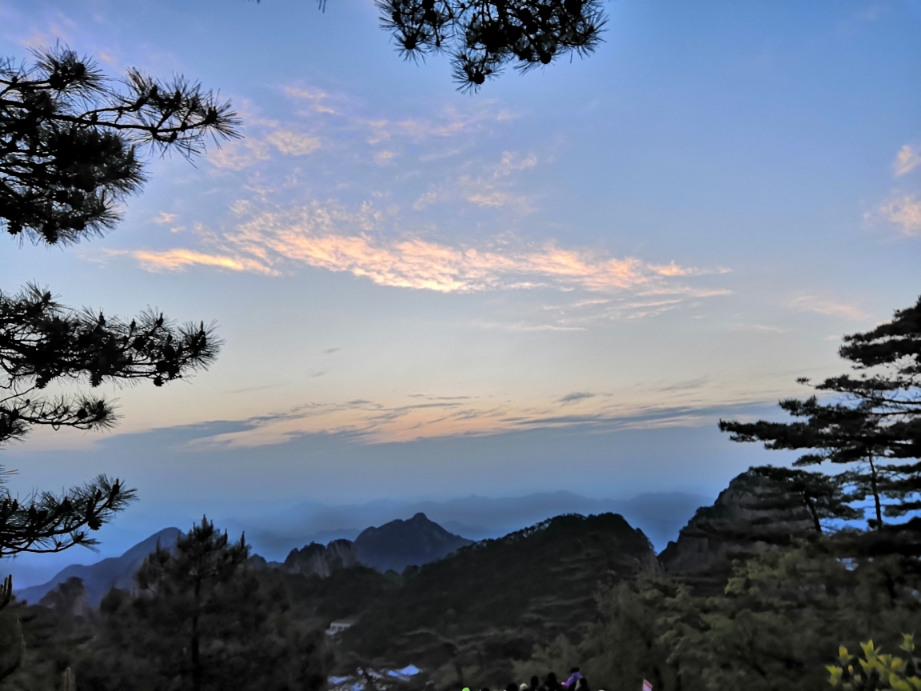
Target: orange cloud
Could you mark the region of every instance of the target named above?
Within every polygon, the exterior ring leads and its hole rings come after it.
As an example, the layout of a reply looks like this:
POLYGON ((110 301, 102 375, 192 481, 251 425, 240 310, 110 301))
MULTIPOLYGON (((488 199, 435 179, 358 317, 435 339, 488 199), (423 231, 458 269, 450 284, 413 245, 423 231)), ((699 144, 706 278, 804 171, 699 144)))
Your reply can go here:
POLYGON ((367 278, 378 285, 450 293, 468 293, 493 290, 551 287, 561 290, 580 289, 597 292, 639 291, 648 294, 693 295, 697 298, 727 292, 720 290, 700 290, 678 283, 676 279, 707 272, 671 264, 663 267, 632 257, 616 258, 586 249, 562 248, 552 241, 538 245, 508 242, 473 245, 452 245, 416 236, 393 237, 380 232, 386 216, 367 203, 354 213, 333 205, 314 204, 289 211, 254 211, 250 203, 241 202, 233 208, 242 219, 233 231, 221 237, 201 235, 206 243, 216 246, 212 252, 178 248, 164 251, 136 251, 129 253, 145 268, 152 271, 179 270, 194 266, 206 266, 275 275, 301 265, 367 278))
POLYGON ((214 254, 210 254, 181 248, 162 251, 139 250, 127 251, 109 251, 109 254, 127 255, 133 257, 146 270, 153 272, 182 270, 191 266, 205 266, 236 271, 244 271, 271 274, 275 273, 270 269, 251 259, 214 254))

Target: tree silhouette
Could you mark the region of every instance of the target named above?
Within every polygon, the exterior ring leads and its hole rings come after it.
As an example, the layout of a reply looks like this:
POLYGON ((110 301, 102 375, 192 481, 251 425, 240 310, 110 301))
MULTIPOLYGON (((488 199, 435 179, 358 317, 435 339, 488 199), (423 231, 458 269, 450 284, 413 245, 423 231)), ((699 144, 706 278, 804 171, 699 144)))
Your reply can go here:
POLYGON ((88 57, 80 57, 70 49, 57 47, 36 55, 36 63, 29 68, 8 58, 0 61, 0 227, 13 235, 25 234, 35 241, 51 244, 70 243, 112 228, 119 218, 114 207, 128 195, 138 191, 145 179, 142 149, 164 154, 175 150, 188 157, 201 152, 206 137, 235 137, 238 121, 228 102, 220 102, 214 94, 180 77, 162 83, 131 68, 122 81, 108 80, 88 57))
POLYGON ((307 626, 290 616, 291 600, 283 579, 271 571, 265 572, 252 567, 244 538, 230 542, 226 532, 217 530, 205 517, 170 549, 158 549, 149 555, 135 576, 136 593, 112 589, 101 602, 98 635, 87 647, 77 677, 95 691, 124 691, 128 689, 186 689, 197 691, 263 690, 268 691, 318 691, 326 686, 326 672, 330 663, 325 648, 325 634, 311 622, 307 626))
POLYGON ((845 466, 847 470, 837 477, 838 486, 846 485, 850 503, 871 498, 873 517, 868 521, 871 527, 882 531, 886 517, 900 517, 921 508, 921 408, 921 301, 920 297, 916 305, 896 312, 892 320, 868 332, 845 336, 839 355, 852 363, 857 373, 829 378, 814 386, 816 390, 830 396, 821 400, 815 395, 805 400, 789 399, 780 402, 780 407, 798 420, 790 423, 759 421, 752 423, 720 421, 720 430, 731 433, 733 441, 747 442, 762 441, 767 449, 809 450, 793 465, 806 466, 828 462, 845 466))
POLYGON ((547 65, 559 57, 569 54, 588 55, 597 47, 605 19, 600 0, 378 0, 382 26, 392 33, 399 50, 408 58, 416 58, 431 53, 445 52, 450 56, 454 69, 454 76, 463 89, 478 89, 487 79, 496 77, 508 63, 523 72, 539 65, 547 65))
MULTIPOLYGON (((229 104, 181 77, 163 83, 132 69, 119 81, 106 78, 91 60, 59 46, 36 55, 33 65, 0 58, 0 231, 45 245, 69 245, 111 229, 119 219, 116 206, 141 188, 145 178, 145 153, 197 155, 208 140, 235 137, 238 121, 229 104)), ((48 291, 31 284, 18 292, 0 292, 0 445, 24 438, 33 427, 100 429, 114 424, 114 407, 103 398, 84 393, 50 395, 52 385, 78 383, 94 388, 105 382, 129 383, 145 379, 159 386, 212 364, 220 345, 212 327, 202 323, 177 326, 157 311, 147 311, 130 320, 107 316, 98 311, 72 309, 57 302, 48 291)), ((51 552, 94 543, 86 531, 96 530, 135 497, 121 481, 101 476, 60 496, 41 491, 21 502, 0 486, 0 556, 23 552, 51 552)))
MULTIPOLYGON (((600 0, 377 0, 382 28, 391 33, 399 51, 406 59, 417 60, 430 54, 445 53, 450 56, 455 79, 463 90, 477 91, 488 79, 497 77, 509 63, 522 72, 549 63, 562 56, 575 54, 585 57, 596 49, 606 20, 600 0)), ((319 9, 325 10, 327 0, 318 0, 319 9)))

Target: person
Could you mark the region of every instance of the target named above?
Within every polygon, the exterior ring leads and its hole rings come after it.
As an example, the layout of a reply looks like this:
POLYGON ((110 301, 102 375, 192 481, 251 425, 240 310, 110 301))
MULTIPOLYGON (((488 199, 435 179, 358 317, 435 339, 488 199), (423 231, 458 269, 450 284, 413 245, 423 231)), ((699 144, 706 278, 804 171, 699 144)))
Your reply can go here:
POLYGON ((587 680, 584 676, 580 675, 580 677, 574 682, 574 686, 570 687, 571 691, 590 691, 589 686, 587 680))
POLYGON ((582 676, 579 670, 579 667, 573 667, 570 671, 570 677, 562 684, 566 689, 570 690, 575 689, 575 685, 578 680, 582 678, 582 676))
POLYGON ((558 681, 556 676, 554 672, 551 672, 547 675, 545 684, 547 691, 560 691, 562 687, 558 681))
POLYGON ((530 678, 529 691, 538 691, 540 687, 539 677, 535 675, 530 678))

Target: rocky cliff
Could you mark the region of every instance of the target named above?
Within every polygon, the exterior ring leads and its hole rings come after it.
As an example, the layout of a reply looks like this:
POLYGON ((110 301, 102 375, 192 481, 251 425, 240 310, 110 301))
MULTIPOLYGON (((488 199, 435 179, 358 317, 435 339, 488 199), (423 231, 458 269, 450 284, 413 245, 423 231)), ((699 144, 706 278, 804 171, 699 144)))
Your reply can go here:
POLYGON ((359 565, 360 563, 354 543, 348 540, 334 540, 326 546, 313 542, 300 549, 293 549, 285 560, 283 566, 286 570, 307 575, 317 575, 324 578, 329 576, 333 571, 359 565))
POLYGON ((789 510, 758 509, 759 499, 769 492, 775 495, 778 490, 768 479, 750 472, 745 472, 734 478, 726 489, 722 491, 712 506, 700 508, 680 533, 676 541, 670 542, 658 558, 667 573, 684 578, 696 585, 708 588, 720 588, 731 573, 732 561, 750 555, 755 551, 791 539, 815 534, 813 523, 805 508, 789 510))

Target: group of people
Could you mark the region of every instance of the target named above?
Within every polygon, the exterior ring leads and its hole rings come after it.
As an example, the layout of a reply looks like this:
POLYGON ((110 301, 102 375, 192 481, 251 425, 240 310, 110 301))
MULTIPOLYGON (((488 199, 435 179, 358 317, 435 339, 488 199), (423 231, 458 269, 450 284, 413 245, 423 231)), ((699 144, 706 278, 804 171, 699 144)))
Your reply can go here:
MULTIPOLYGON (((591 691, 586 679, 581 673, 578 667, 575 667, 570 670, 570 676, 565 682, 559 682, 554 672, 548 673, 542 684, 538 676, 532 676, 529 683, 522 683, 519 685, 513 682, 508 684, 503 691, 591 691)), ((490 691, 489 687, 485 687, 480 691, 490 691)), ((470 691, 470 688, 464 688, 463 691, 470 691)))

